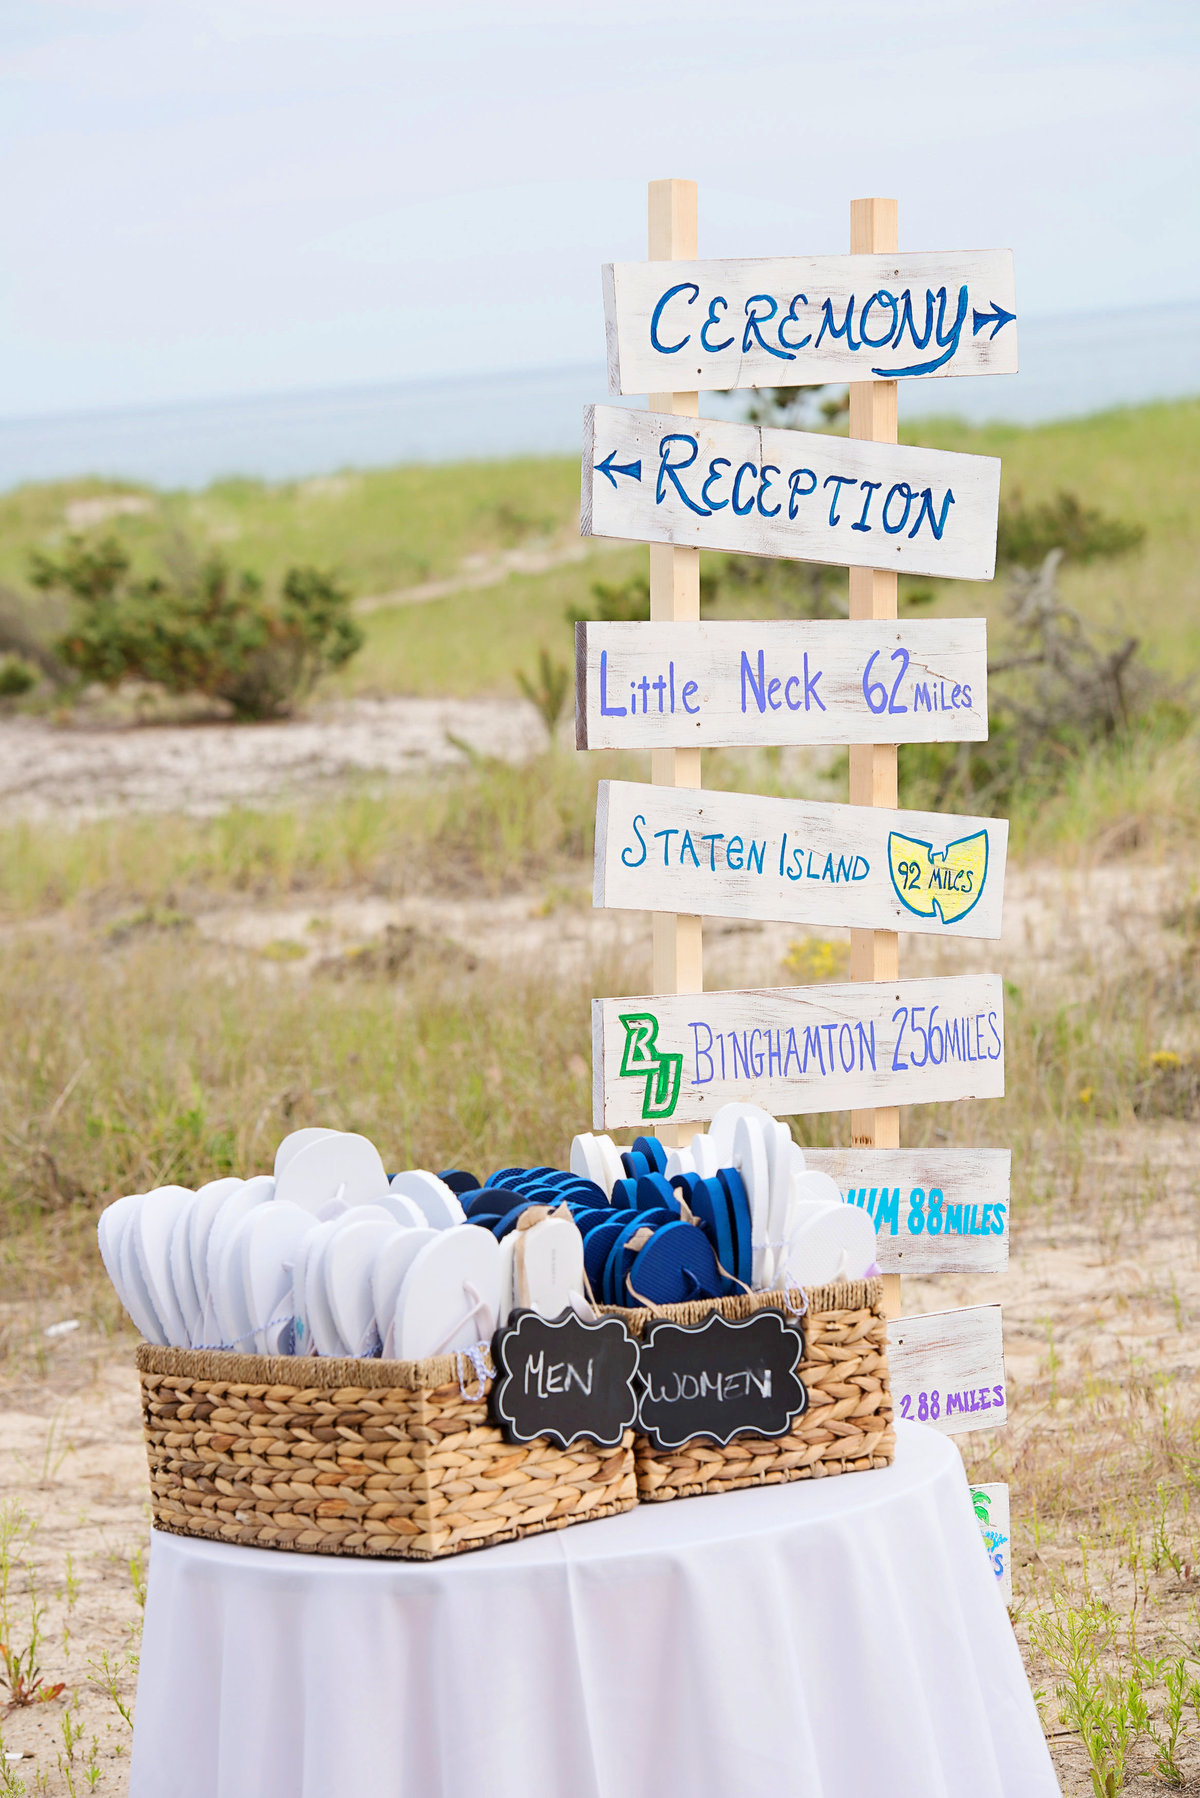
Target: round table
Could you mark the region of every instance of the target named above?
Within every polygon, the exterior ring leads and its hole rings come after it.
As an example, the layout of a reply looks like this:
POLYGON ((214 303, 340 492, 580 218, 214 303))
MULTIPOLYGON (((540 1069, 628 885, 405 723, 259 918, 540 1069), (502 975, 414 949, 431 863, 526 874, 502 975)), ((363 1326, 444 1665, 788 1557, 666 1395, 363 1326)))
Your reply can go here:
POLYGON ((313 1557, 153 1535, 130 1784, 131 1798, 774 1798, 1050 1798, 1059 1791, 1014 1637, 978 1532, 959 1455, 952 1442, 920 1424, 900 1425, 891 1469, 639 1507, 626 1514, 428 1564, 313 1557))

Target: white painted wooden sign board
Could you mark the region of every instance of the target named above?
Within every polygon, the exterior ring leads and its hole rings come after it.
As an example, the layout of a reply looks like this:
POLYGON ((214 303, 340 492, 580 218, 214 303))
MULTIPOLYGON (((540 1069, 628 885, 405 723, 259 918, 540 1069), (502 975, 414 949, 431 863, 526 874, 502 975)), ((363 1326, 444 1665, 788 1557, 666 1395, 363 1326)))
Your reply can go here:
POLYGON ((580 535, 692 547, 845 566, 862 566, 963 580, 990 580, 994 573, 1001 463, 995 458, 614 407, 585 407, 580 535))
POLYGON ((875 621, 836 620, 581 623, 576 626, 576 742, 579 749, 704 748, 772 745, 984 741, 988 735, 986 621, 973 618, 875 621))
POLYGON ((602 781, 598 788, 594 864, 595 907, 904 931, 947 937, 999 938, 1001 931, 1008 826, 1007 821, 775 798, 725 791, 676 789, 637 783, 602 781))
POLYGON ((827 1174, 837 1183, 845 1200, 865 1210, 875 1223, 877 1234, 877 1261, 882 1272, 912 1275, 1003 1272, 1009 1261, 1011 1151, 991 1149, 927 1149, 897 1150, 804 1149, 805 1166, 827 1174))
POLYGON ((1009 1488, 1005 1483, 971 1484, 970 1493, 986 1554, 998 1583, 1004 1604, 1011 1608, 1013 1599, 1010 1526, 1009 1488))
POLYGON ((1011 250, 984 250, 759 259, 618 263, 602 269, 611 394, 784 386, 1017 371, 1016 304, 1011 250))
POLYGON ((891 1319, 887 1324, 888 1364, 896 1419, 924 1422, 946 1434, 1003 1426, 1007 1419, 1001 1307, 996 1303, 891 1319))
POLYGON ((834 984, 789 988, 599 999, 592 1001, 594 1127, 608 1129, 668 1120, 708 1120, 723 1104, 736 1100, 754 1102, 777 1115, 1003 1096, 1003 984, 998 976, 977 974, 944 978, 834 984))

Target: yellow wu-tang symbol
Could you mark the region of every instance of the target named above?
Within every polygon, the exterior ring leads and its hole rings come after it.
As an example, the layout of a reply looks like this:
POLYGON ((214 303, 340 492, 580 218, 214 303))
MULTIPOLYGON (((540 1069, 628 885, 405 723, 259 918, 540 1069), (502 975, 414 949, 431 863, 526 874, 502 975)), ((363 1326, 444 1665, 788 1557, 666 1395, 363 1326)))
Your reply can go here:
POLYGON ((944 923, 956 922, 972 910, 983 890, 988 866, 988 833, 985 829, 950 844, 942 851, 935 851, 932 845, 892 831, 889 837, 889 868, 894 888, 903 905, 918 916, 939 918, 944 923))

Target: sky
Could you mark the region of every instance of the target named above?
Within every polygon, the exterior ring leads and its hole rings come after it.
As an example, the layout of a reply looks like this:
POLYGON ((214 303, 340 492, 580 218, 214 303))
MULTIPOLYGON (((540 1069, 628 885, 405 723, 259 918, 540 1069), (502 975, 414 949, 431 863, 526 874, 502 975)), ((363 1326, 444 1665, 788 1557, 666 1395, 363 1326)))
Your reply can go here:
POLYGON ((902 0, 553 0, 76 0, 0 0, 0 143, 6 208, 0 242, 0 418, 595 363, 604 355, 599 264, 645 255, 646 180, 681 175, 699 181, 701 255, 795 255, 847 249, 850 198, 874 193, 898 197, 902 249, 1013 248, 1020 308, 1027 315, 1061 315, 1200 299, 1200 6, 1193 0, 902 0))

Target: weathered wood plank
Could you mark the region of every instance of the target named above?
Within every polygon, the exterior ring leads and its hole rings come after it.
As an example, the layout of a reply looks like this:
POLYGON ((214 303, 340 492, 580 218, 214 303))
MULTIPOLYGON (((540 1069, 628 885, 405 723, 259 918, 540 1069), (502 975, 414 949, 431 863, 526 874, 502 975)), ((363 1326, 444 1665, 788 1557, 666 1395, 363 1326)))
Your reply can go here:
POLYGON ((882 1272, 909 1275, 1000 1272, 1008 1268, 1011 1151, 990 1149, 804 1149, 805 1166, 828 1174, 837 1184, 846 1200, 866 1210, 877 1225, 877 1262, 882 1272))
MULTIPOLYGON (((650 182, 648 192, 648 252, 651 259, 696 258, 698 235, 698 196, 695 182, 670 179, 650 182)), ((657 914, 652 919, 652 983, 656 991, 695 991, 703 989, 703 949, 701 921, 698 916, 657 914)), ((655 622, 697 623, 700 615, 700 579, 698 550, 655 544, 650 549, 650 616, 655 622)), ((669 787, 698 788, 701 784, 701 751, 694 747, 656 749, 651 756, 651 780, 669 787)), ((698 392, 654 394, 649 401, 653 410, 695 417, 700 409, 698 392)), ((666 1126, 665 1140, 673 1140, 673 1126, 666 1126)))
POLYGON ((886 929, 954 937, 999 938, 1001 931, 1008 824, 1003 820, 828 804, 723 791, 673 791, 637 783, 602 780, 598 787, 593 898, 596 907, 886 929))
POLYGON ((583 623, 576 626, 576 741, 579 748, 747 747, 769 745, 986 740, 987 728, 986 621, 984 619, 724 621, 693 624, 583 623))
POLYGON ((1003 1095, 1003 993, 999 976, 977 974, 957 977, 694 994, 597 999, 593 1001, 593 1103, 595 1127, 607 1129, 673 1118, 704 1121, 731 1100, 754 1101, 779 1116, 880 1104, 895 1105, 1003 1095))
POLYGON ((947 1434, 1001 1426, 1007 1421, 1001 1306, 992 1304, 896 1318, 888 1322, 888 1363, 896 1418, 925 1422, 947 1434))
POLYGON ((1005 1483, 971 1484, 971 1497, 988 1559, 998 1583, 1004 1604, 1011 1608, 1013 1601, 1010 1526, 1009 1488, 1005 1483))
POLYGON ((610 388, 614 395, 685 389, 710 390, 1017 372, 1017 331, 1012 252, 1004 250, 932 253, 922 252, 606 265, 602 274, 610 388))
POLYGON ((604 406, 585 407, 581 489, 581 535, 691 547, 970 580, 989 580, 994 576, 1000 459, 908 446, 604 406))

